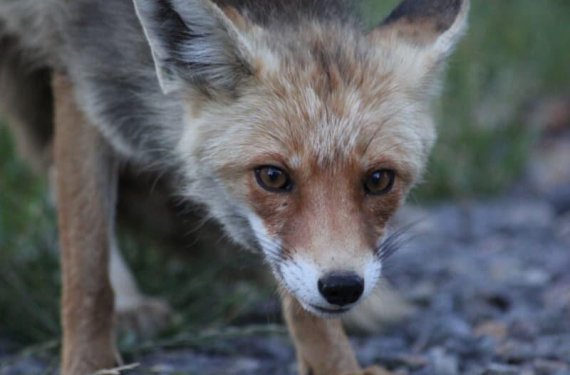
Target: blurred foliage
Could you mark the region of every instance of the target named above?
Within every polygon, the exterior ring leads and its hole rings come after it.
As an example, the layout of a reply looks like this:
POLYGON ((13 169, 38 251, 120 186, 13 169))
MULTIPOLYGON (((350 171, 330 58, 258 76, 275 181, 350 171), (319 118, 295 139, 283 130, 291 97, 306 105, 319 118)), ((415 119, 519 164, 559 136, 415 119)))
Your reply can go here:
MULTIPOLYGON (((59 321, 60 277, 58 259, 55 210, 54 203, 44 178, 34 175, 22 161, 15 157, 15 150, 5 126, 0 128, 0 337, 5 333, 13 340, 23 344, 47 341, 59 336, 60 325, 59 321)), ((154 247, 154 242, 142 233, 135 235, 121 234, 121 246, 127 261, 135 272, 142 288, 147 293, 165 298, 174 306, 177 314, 167 336, 188 329, 223 326, 233 321, 248 307, 254 304, 267 293, 273 292, 271 284, 258 287, 254 284, 240 281, 236 277, 251 267, 260 267, 260 260, 255 261, 249 253, 234 254, 230 259, 222 259, 212 264, 212 252, 193 254, 191 263, 182 262, 177 258, 169 257, 154 247)), ((140 342, 135 336, 125 335, 121 339, 122 349, 133 351, 140 342)))
MULTIPOLYGON (((546 95, 559 93, 570 89, 570 29, 568 21, 570 14, 570 2, 563 0, 540 1, 528 0, 476 0, 472 2, 469 31, 450 60, 442 97, 438 109, 438 140, 423 183, 415 192, 414 197, 421 201, 497 193, 513 182, 520 174, 527 158, 527 150, 533 135, 533 130, 528 123, 529 110, 535 102, 546 95)), ((396 4, 396 0, 387 1, 367 0, 365 6, 368 22, 373 25, 396 4)))
POLYGON ((14 157, 14 148, 11 142, 6 128, 0 126, 0 333, 4 330, 24 341, 34 341, 51 337, 59 332, 59 316, 58 311, 60 279, 56 251, 56 232, 55 215, 43 181, 32 174, 23 162, 14 157))
MULTIPOLYGON (((527 158, 527 150, 533 134, 527 122, 528 110, 534 102, 544 96, 568 90, 570 82, 570 25, 570 2, 566 0, 537 1, 533 0, 474 0, 469 32, 450 62, 442 99, 438 107, 439 138, 423 184, 414 192, 414 199, 422 201, 479 195, 499 192, 518 178, 527 158)), ((59 272, 57 262, 55 216, 49 193, 44 180, 33 175, 24 164, 15 157, 14 148, 6 128, 0 125, 0 333, 22 343, 40 342, 58 335, 59 272)), ((235 283, 224 277, 228 269, 202 259, 188 264, 167 258, 160 251, 148 251, 151 246, 145 237, 126 237, 122 240, 129 261, 146 291, 168 298, 179 313, 174 331, 195 324, 223 325, 233 321, 247 304, 258 299, 259 289, 247 283, 235 283)), ((371 26, 377 23, 397 1, 365 0, 365 13, 371 26)), ((124 337, 123 348, 136 345, 132 338, 124 337)), ((234 263, 234 272, 243 266, 241 260, 234 263)))

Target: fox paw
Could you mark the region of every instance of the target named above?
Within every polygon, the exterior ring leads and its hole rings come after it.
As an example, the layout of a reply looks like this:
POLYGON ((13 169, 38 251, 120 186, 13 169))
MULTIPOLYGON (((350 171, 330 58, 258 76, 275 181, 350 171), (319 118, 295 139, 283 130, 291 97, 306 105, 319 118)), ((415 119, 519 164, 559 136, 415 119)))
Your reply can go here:
POLYGON ((352 372, 344 375, 393 375, 393 373, 381 367, 376 366, 372 366, 357 372, 352 372))
POLYGON ((172 311, 168 303, 160 299, 142 296, 135 301, 130 301, 130 303, 121 305, 120 302, 116 308, 117 326, 120 333, 134 333, 137 337, 144 338, 149 338, 154 336, 168 326, 172 319, 172 311))

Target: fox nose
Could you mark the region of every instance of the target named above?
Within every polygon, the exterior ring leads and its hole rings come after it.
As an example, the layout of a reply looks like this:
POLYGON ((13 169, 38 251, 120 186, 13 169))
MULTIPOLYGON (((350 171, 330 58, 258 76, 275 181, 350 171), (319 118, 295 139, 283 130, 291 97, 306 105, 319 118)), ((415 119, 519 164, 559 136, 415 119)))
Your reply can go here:
POLYGON ((326 301, 333 305, 344 306, 356 302, 362 294, 364 289, 364 281, 361 277, 354 273, 332 273, 318 280, 318 287, 319 291, 326 301))

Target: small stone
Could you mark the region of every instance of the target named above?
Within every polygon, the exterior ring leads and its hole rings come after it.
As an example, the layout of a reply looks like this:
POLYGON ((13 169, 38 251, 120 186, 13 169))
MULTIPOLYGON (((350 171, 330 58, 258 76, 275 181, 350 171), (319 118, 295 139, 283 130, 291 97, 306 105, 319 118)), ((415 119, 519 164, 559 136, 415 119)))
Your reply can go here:
POLYGON ((548 335, 537 337, 535 341, 534 350, 537 354, 537 357, 544 357, 562 359, 566 359, 570 358, 570 333, 562 332, 559 334, 548 335))
POLYGON ((554 191, 570 182, 570 168, 567 167, 570 165, 570 137, 558 137, 554 139, 545 139, 533 150, 530 159, 530 164, 528 168, 529 184, 534 190, 547 194, 554 191))
POLYGON ((531 112, 528 119, 530 124, 547 135, 558 134, 562 134, 570 130, 570 97, 562 95, 544 97, 538 101, 531 112))
POLYGON ((548 307, 561 309, 566 308, 570 308, 570 283, 563 283, 556 285, 550 286, 543 294, 545 302, 548 307))
POLYGON ((503 341, 507 337, 508 331, 508 327, 503 323, 496 321, 486 321, 477 326, 474 331, 475 336, 480 337, 485 336, 489 336, 494 338, 498 341, 503 341))
POLYGON ((560 215, 570 212, 570 180, 568 183, 562 184, 553 188, 548 192, 547 191, 546 197, 553 207, 556 213, 560 215))
POLYGON ((411 290, 407 294, 409 299, 414 302, 418 304, 426 304, 432 299, 435 294, 437 290, 436 285, 428 280, 424 280, 413 286, 411 290))
POLYGON ((489 365, 483 373, 482 375, 517 375, 521 374, 521 369, 517 367, 513 366, 495 363, 489 365))
POLYGON ((524 314, 523 317, 513 319, 510 324, 509 329, 510 337, 518 339, 524 341, 532 340, 540 333, 541 329, 538 324, 539 322, 533 319, 530 319, 530 316, 524 314))
POLYGON ((551 275, 542 269, 538 268, 528 268, 525 273, 525 278, 526 285, 533 286, 544 286, 549 283, 551 279, 551 275))
MULTIPOLYGON (((393 369, 396 368, 403 368, 413 370, 421 369, 429 364, 429 360, 425 356, 417 354, 395 353, 384 353, 376 356, 374 362, 381 363, 386 366, 393 369)), ((364 358, 359 352, 359 358, 364 358)))
POLYGON ((441 347, 435 347, 430 353, 431 360, 435 374, 442 375, 455 375, 459 374, 459 366, 457 357, 454 356, 448 353, 441 347))
POLYGON ((508 340, 497 347, 496 354, 500 356, 503 360, 511 362, 522 362, 526 361, 535 357, 535 349, 532 344, 527 343, 516 340, 508 340))
POLYGON ((570 244, 570 212, 568 212, 558 218, 555 227, 556 225, 556 234, 559 238, 563 240, 568 244, 570 244))
POLYGON ((366 368, 363 373, 361 372, 356 373, 353 375, 397 375, 397 374, 388 370, 383 367, 377 366, 372 366, 374 367, 366 368))
POLYGON ((401 365, 407 368, 414 370, 427 366, 428 362, 429 362, 425 356, 412 354, 404 354, 398 357, 401 362, 401 365))
POLYGON ((436 326, 436 330, 439 330, 438 334, 445 338, 451 337, 460 338, 470 337, 472 333, 472 329, 468 322, 467 322, 461 317, 454 314, 449 314, 440 318, 440 322, 436 326))
POLYGON ((538 375, 547 375, 557 373, 564 371, 570 371, 570 364, 559 361, 550 360, 542 359, 537 359, 533 364, 533 366, 538 375))
POLYGON ((157 364, 152 366, 151 365, 150 371, 154 373, 171 373, 176 371, 176 369, 174 366, 167 364, 157 364))

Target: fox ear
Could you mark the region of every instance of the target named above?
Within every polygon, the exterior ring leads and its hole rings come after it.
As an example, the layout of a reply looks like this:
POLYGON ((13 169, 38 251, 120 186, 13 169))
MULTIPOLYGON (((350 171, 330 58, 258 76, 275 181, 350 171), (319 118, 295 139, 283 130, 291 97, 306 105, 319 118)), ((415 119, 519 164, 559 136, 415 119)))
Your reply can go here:
POLYGON ((160 85, 165 94, 192 89, 197 89, 211 95, 216 92, 233 93, 241 80, 252 74, 251 54, 245 40, 236 27, 223 11, 209 0, 134 0, 135 8, 151 48, 160 85))
POLYGON ((470 0, 404 0, 369 36, 373 42, 393 52, 395 66, 401 70, 408 69, 405 73, 409 79, 418 79, 428 84, 434 82, 428 78, 440 71, 444 61, 452 51, 464 33, 467 25, 467 17, 470 5, 470 0))
POLYGON ((463 34, 467 24, 467 16, 470 4, 470 0, 405 0, 387 17, 377 30, 378 33, 410 43, 419 48, 423 48, 434 57, 444 58, 450 53, 457 42, 463 34))

